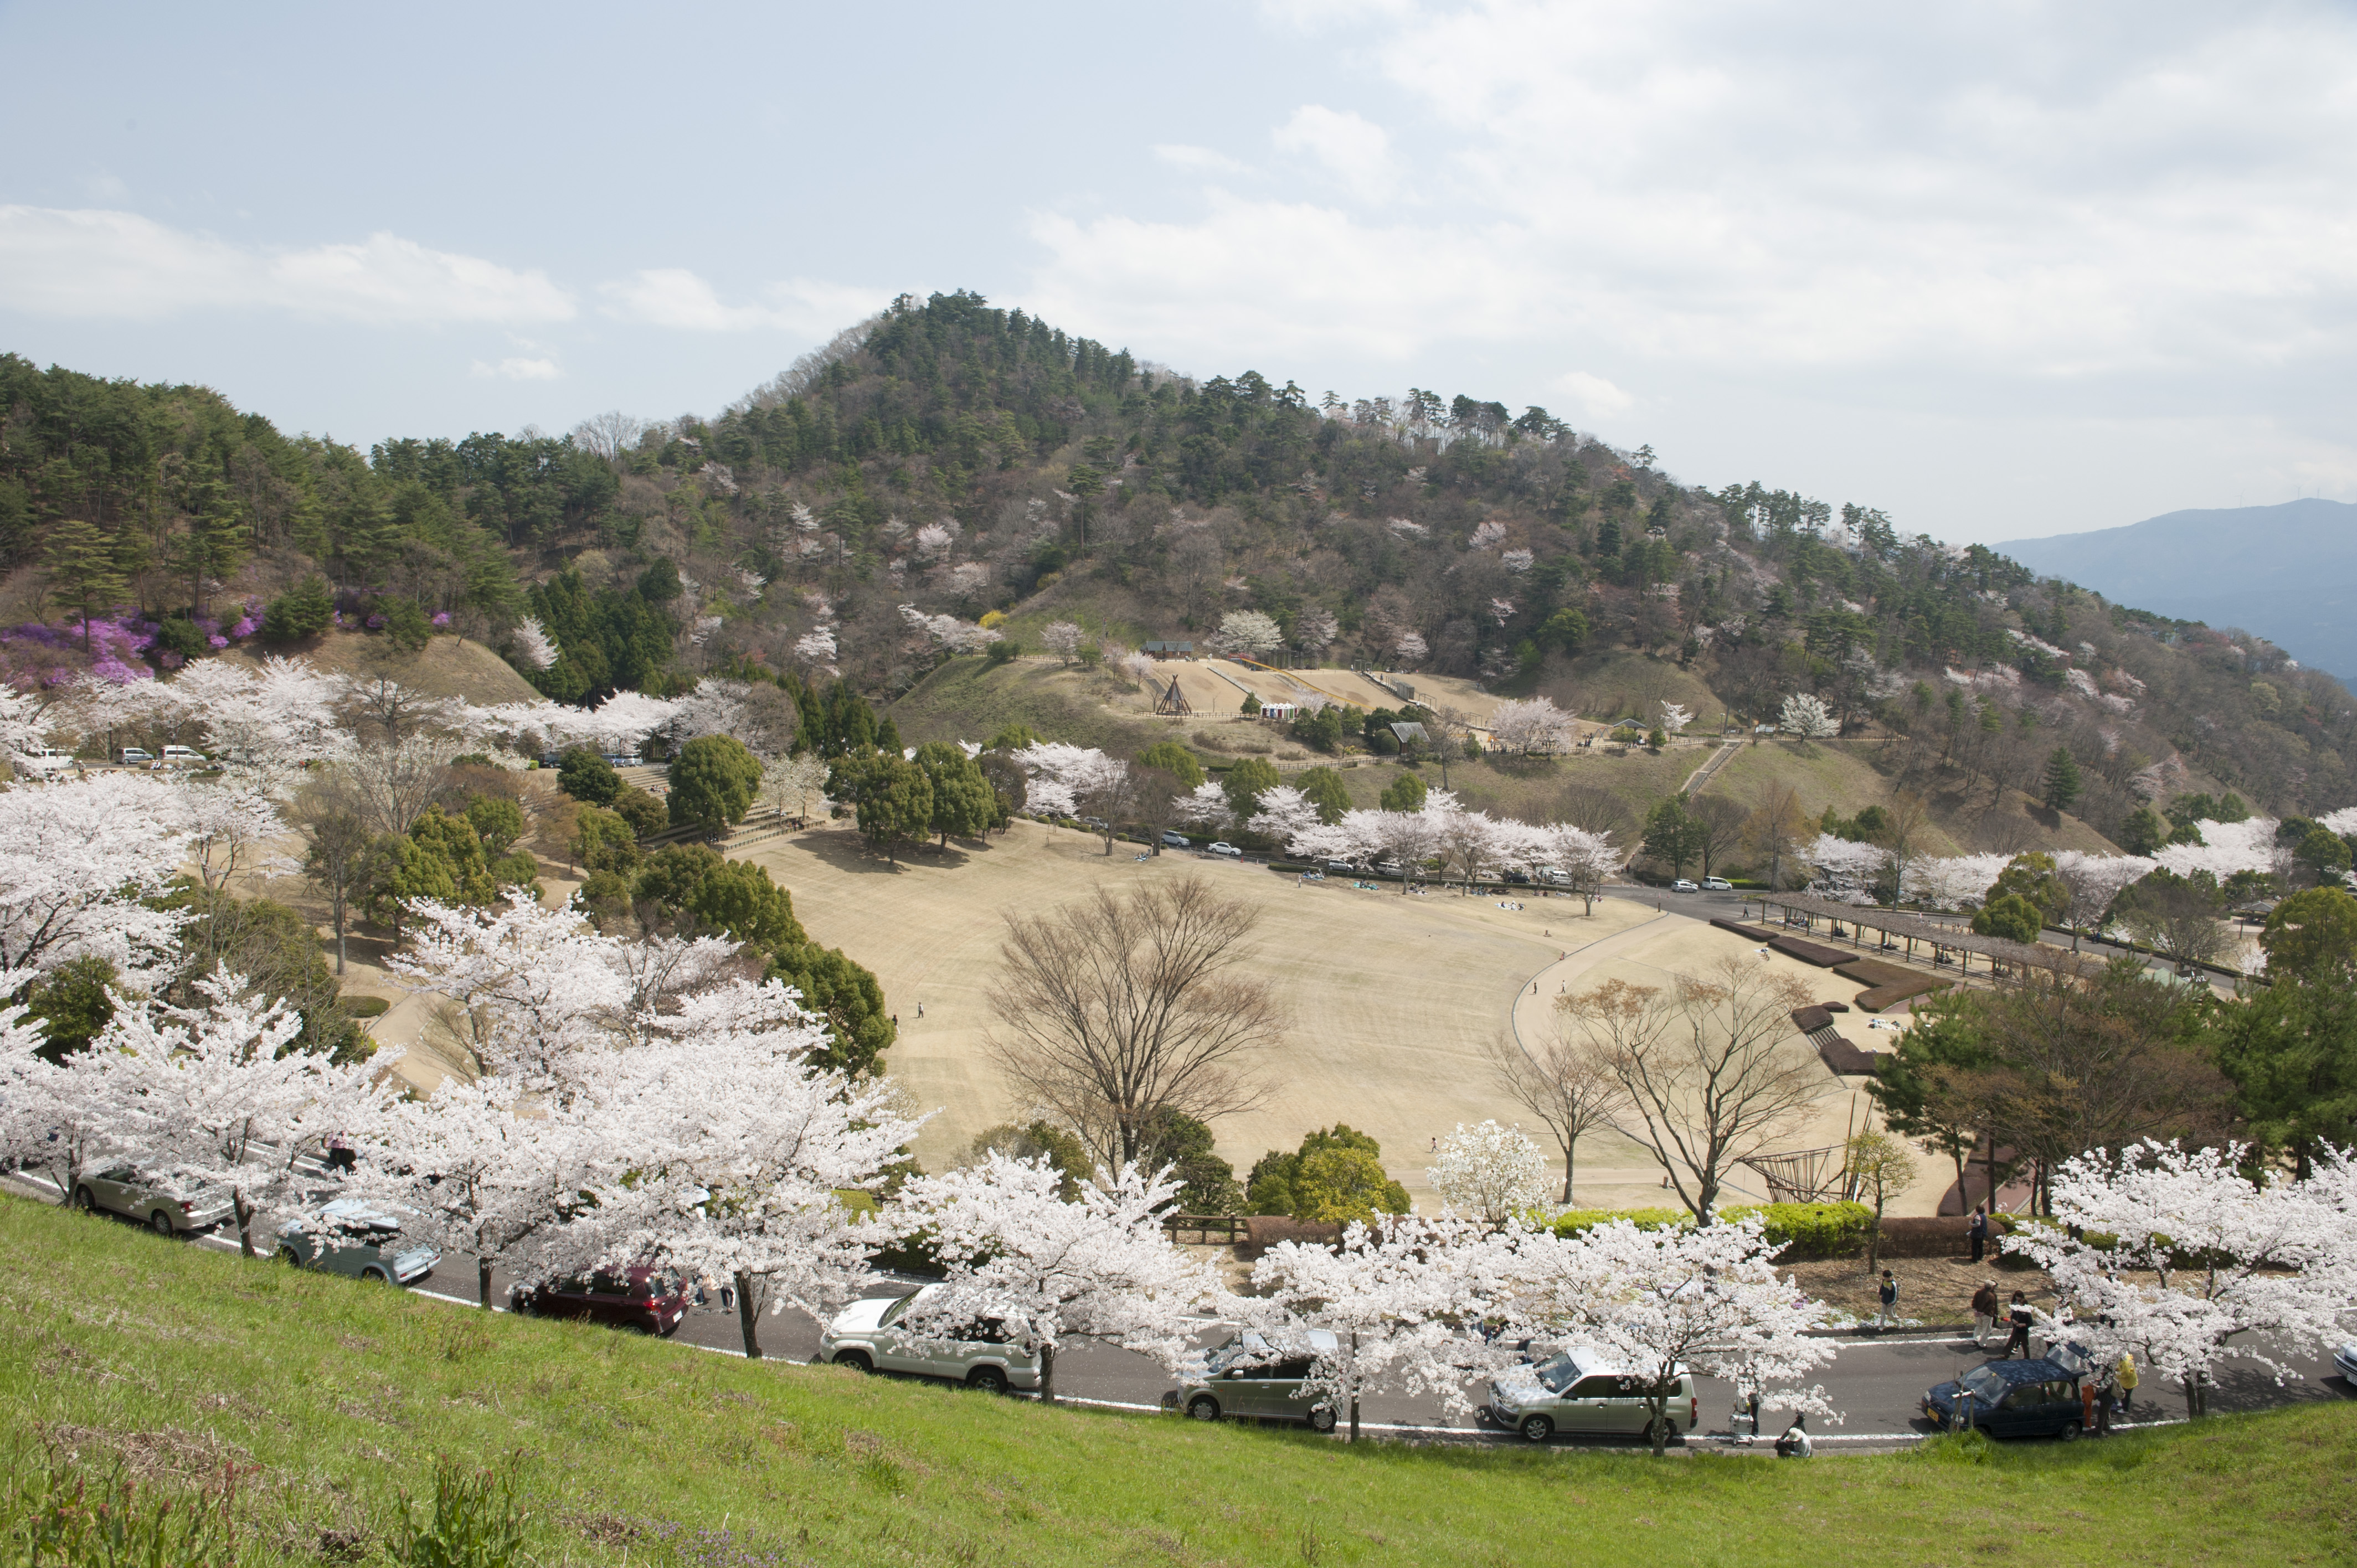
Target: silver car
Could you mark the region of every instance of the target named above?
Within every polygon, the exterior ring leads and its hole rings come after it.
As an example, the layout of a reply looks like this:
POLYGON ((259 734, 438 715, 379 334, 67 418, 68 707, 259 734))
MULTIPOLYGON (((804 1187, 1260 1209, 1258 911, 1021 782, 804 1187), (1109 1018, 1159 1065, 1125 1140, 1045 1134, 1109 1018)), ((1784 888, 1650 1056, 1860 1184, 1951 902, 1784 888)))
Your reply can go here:
MULTIPOLYGON (((1560 1434, 1650 1435, 1653 1419, 1650 1379, 1566 1351, 1533 1365, 1527 1365, 1494 1380, 1482 1412, 1487 1418, 1533 1442, 1544 1442, 1560 1434)), ((1694 1429, 1699 1423, 1698 1395, 1691 1374, 1682 1366, 1664 1416, 1672 1439, 1694 1429)))
POLYGON ((279 1229, 278 1258, 289 1264, 378 1283, 396 1283, 405 1286, 430 1274, 441 1257, 437 1248, 403 1240, 403 1221, 396 1213, 354 1197, 329 1201, 314 1213, 290 1219, 279 1229))
POLYGON ((1339 1342, 1329 1330, 1309 1330, 1297 1341, 1277 1346, 1257 1331, 1246 1330, 1207 1352, 1203 1378, 1187 1380, 1163 1397, 1164 1407, 1182 1410, 1194 1420, 1216 1421, 1226 1415, 1300 1422, 1321 1433, 1333 1431, 1338 1412, 1325 1393, 1305 1385, 1318 1356, 1336 1350, 1339 1342))
POLYGON ((2333 1353, 2332 1359, 2341 1375, 2353 1385, 2357 1385, 2357 1342, 2339 1346, 2333 1353))
POLYGON ((942 1287, 931 1285, 901 1295, 861 1299, 845 1309, 822 1332, 818 1359, 821 1362, 856 1367, 865 1371, 894 1371, 952 1380, 986 1391, 1003 1392, 1011 1388, 1036 1391, 1039 1382, 1037 1355, 1008 1344, 1002 1323, 985 1316, 952 1331, 957 1337, 920 1345, 899 1326, 915 1303, 933 1296, 942 1287))
POLYGON ((93 1174, 86 1174, 73 1194, 74 1206, 85 1211, 104 1210, 141 1221, 160 1235, 169 1235, 207 1230, 231 1218, 234 1206, 229 1188, 188 1167, 152 1165, 135 1159, 111 1164, 93 1174))

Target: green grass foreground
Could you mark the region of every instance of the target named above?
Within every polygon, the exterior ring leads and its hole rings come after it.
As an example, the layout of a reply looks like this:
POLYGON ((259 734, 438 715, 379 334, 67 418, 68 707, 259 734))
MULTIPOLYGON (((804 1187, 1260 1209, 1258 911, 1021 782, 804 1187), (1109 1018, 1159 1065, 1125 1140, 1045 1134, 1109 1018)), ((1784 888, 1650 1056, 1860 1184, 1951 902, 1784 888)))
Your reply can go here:
POLYGON ((0 1200, 0 1377, 11 1497, 39 1469, 43 1444, 68 1444, 102 1477, 121 1462, 168 1489, 231 1461, 259 1466, 235 1497, 252 1563, 388 1562, 401 1487, 430 1497, 436 1459, 514 1466, 532 1563, 1914 1563, 2016 1559, 2041 1563, 2348 1562, 2357 1499, 2357 1412, 2330 1404, 2096 1442, 1781 1462, 1764 1458, 1342 1444, 1294 1433, 1074 1410, 781 1363, 755 1364, 608 1331, 486 1315, 353 1282, 291 1273, 14 1198, 0 1200))

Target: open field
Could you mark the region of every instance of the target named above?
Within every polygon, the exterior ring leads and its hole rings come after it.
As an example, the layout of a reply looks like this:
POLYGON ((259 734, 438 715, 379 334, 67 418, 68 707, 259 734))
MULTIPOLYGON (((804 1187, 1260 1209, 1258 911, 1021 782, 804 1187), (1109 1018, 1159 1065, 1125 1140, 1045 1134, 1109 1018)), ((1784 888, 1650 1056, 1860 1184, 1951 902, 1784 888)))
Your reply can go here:
POLYGON ((2267 1565, 2347 1561, 2357 1421, 2338 1402, 2127 1434, 2105 1441, 1822 1458, 1803 1465, 1699 1448, 1654 1462, 1633 1452, 1344 1444, 1292 1432, 1071 1409, 771 1361, 758 1363, 581 1326, 486 1315, 351 1281, 268 1268, 23 1200, 0 1199, 0 1243, 13 1264, 0 1288, 0 1380, 11 1498, 40 1470, 45 1444, 75 1455, 95 1479, 118 1462, 167 1496, 238 1465, 237 1515, 252 1567, 388 1560, 400 1491, 430 1493, 434 1463, 515 1467, 528 1561, 551 1564, 1172 1564, 1627 1563, 1632 1536, 1663 1562, 1752 1565, 2023 1560, 2055 1565, 2135 1560, 2267 1565))
MULTIPOLYGON (((1741 940, 1628 898, 1601 899, 1590 918, 1577 899, 1523 895, 1522 910, 1502 909, 1495 897, 1356 891, 1341 882, 1306 886, 1261 868, 1172 854, 1139 863, 1125 845, 1105 857, 1096 840, 1025 822, 985 848, 955 845, 945 857, 920 851, 894 866, 866 854, 855 834, 833 829, 757 843, 742 852, 791 890, 797 913, 815 938, 875 970, 900 1021, 888 1065, 920 1108, 944 1107, 916 1144, 920 1160, 935 1169, 982 1129, 1018 1114, 984 1047, 993 1019, 987 997, 1006 911, 1035 912, 1142 879, 1200 874, 1262 911, 1245 959, 1248 972, 1275 984, 1294 1013, 1283 1048, 1265 1066, 1273 1090, 1263 1107, 1217 1122, 1220 1152, 1243 1173, 1265 1151, 1295 1146, 1308 1131, 1340 1121, 1374 1134, 1394 1176, 1429 1203, 1423 1155, 1460 1122, 1529 1120, 1492 1089, 1482 1053, 1494 1039, 1545 1028, 1548 998, 1609 974, 1658 984, 1670 973, 1751 950, 1741 940)), ((1658 1202, 1660 1180, 1648 1157, 1620 1139, 1601 1135, 1580 1152, 1582 1201, 1658 1202)), ((1825 1101, 1795 1147, 1840 1141, 1852 1094, 1828 1072, 1825 1101)), ((1849 1001, 1859 986, 1780 955, 1768 961, 1800 975, 1817 997, 1849 1001)))

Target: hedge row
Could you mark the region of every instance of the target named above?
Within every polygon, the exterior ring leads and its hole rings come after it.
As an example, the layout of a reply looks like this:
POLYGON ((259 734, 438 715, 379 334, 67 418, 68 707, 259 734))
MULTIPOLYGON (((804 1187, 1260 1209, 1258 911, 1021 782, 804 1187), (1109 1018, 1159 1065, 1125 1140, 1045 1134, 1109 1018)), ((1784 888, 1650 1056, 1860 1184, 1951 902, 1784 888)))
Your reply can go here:
MULTIPOLYGON (((1728 1208, 1720 1213, 1732 1221, 1756 1214, 1763 1219, 1763 1240, 1790 1256, 1816 1258, 1844 1255, 1863 1249, 1874 1226, 1873 1209, 1854 1202, 1788 1203, 1728 1208)), ((1596 1225, 1624 1219, 1645 1230, 1692 1223, 1686 1210, 1657 1208, 1626 1210, 1583 1209, 1566 1212, 1552 1223, 1558 1236, 1577 1236, 1596 1225)))

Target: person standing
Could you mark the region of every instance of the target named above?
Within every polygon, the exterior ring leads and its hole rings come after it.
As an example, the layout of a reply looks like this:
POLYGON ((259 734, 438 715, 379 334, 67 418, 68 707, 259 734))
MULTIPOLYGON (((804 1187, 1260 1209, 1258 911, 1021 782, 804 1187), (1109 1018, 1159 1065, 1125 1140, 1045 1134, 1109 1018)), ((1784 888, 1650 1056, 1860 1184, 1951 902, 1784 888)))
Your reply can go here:
POLYGON ((1994 1280, 1986 1280, 1971 1299, 1971 1309, 1974 1318, 1974 1342, 1975 1349, 1985 1348, 1986 1338, 1995 1325, 2000 1310, 1997 1292, 1994 1280))
POLYGON ((2119 1388, 2119 1407, 2122 1419, 2126 1420, 2130 1412, 2134 1393, 2139 1380, 2139 1372, 2132 1352, 2123 1351, 2114 1373, 2119 1388))
POLYGON ((1884 1269, 1879 1287, 1879 1308, 1877 1321, 1879 1326, 1894 1326, 1896 1322, 1896 1305, 1899 1294, 1899 1287, 1891 1270, 1884 1269))
POLYGON ((735 1308, 735 1289, 732 1279, 724 1276, 719 1283, 719 1294, 721 1306, 724 1312, 733 1312, 735 1308))
POLYGON ((1988 1219, 1984 1206, 1975 1206, 1968 1224, 1968 1236, 1970 1243, 1970 1262, 1976 1264, 1983 1261, 1988 1232, 1988 1219))
POLYGON ((2024 1360, 2032 1359, 2029 1336, 2035 1318, 2023 1292, 2018 1290, 2012 1295, 2009 1312, 2010 1335, 2001 1359, 2010 1359, 2016 1347, 2020 1348, 2024 1360))

